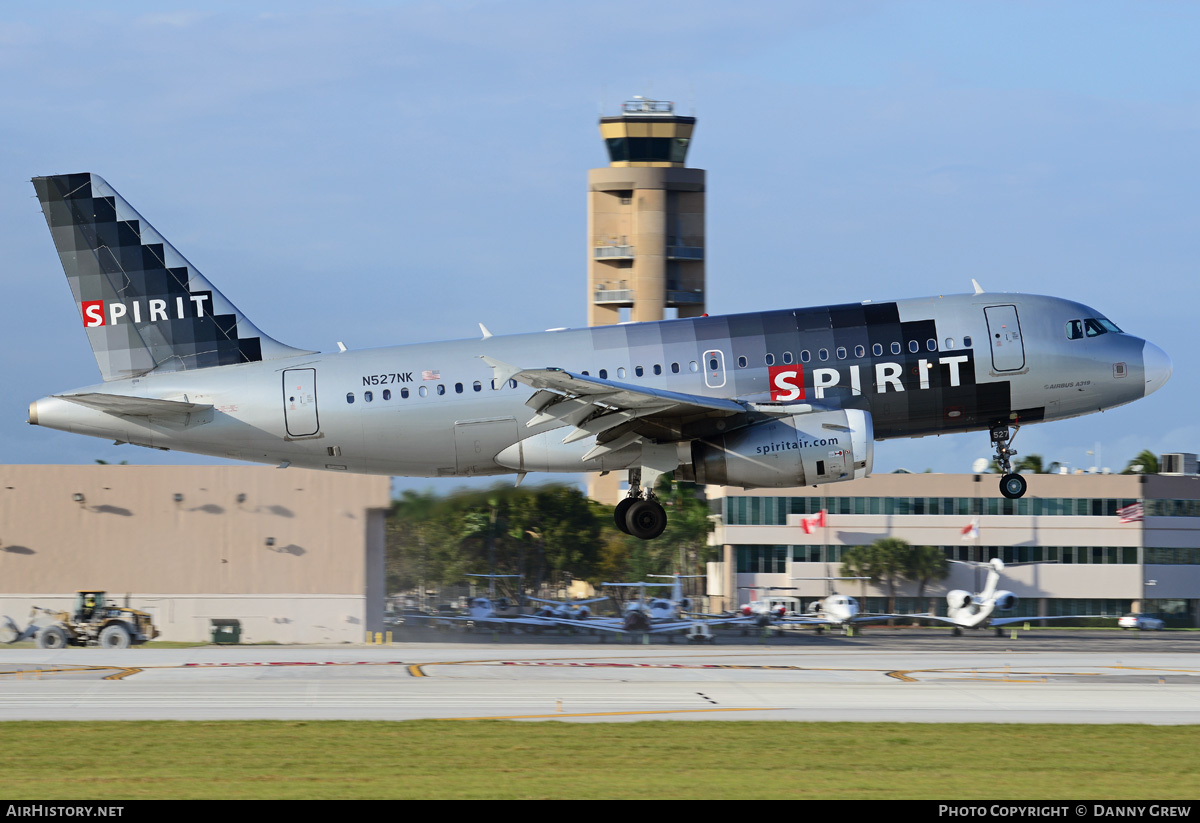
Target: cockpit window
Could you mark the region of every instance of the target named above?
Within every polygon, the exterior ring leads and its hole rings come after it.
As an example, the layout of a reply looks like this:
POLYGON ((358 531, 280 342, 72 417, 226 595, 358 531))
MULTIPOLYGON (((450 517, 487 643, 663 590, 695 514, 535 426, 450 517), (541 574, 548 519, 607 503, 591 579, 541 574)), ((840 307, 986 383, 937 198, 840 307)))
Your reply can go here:
POLYGON ((1103 326, 1096 318, 1088 318, 1084 320, 1084 324, 1087 337, 1095 337, 1106 333, 1110 330, 1103 326))
POLYGON ((1072 340, 1083 338, 1083 321, 1077 319, 1075 320, 1071 320, 1066 323, 1066 335, 1067 339, 1072 340))

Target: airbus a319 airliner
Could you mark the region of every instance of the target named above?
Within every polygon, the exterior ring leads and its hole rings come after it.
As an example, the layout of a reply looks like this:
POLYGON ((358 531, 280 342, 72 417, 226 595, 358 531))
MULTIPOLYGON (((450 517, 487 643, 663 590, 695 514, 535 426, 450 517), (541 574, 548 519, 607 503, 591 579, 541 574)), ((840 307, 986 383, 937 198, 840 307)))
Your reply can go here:
POLYGON ((85 173, 34 178, 33 182, 104 382, 31 402, 30 424, 155 448, 314 469, 409 476, 472 476, 535 472, 628 471, 630 492, 615 510, 616 524, 644 540, 661 535, 667 516, 653 494, 654 479, 666 471, 697 482, 754 488, 834 483, 870 474, 875 440, 987 430, 1003 471, 999 489, 1010 499, 1024 495, 1027 481, 1012 471, 1010 441, 1018 426, 1097 412, 1136 400, 1160 388, 1171 375, 1171 360, 1158 346, 1124 332, 1098 311, 1075 301, 1023 294, 975 293, 495 336, 481 326, 481 338, 324 354, 291 347, 264 334, 100 177, 85 173))

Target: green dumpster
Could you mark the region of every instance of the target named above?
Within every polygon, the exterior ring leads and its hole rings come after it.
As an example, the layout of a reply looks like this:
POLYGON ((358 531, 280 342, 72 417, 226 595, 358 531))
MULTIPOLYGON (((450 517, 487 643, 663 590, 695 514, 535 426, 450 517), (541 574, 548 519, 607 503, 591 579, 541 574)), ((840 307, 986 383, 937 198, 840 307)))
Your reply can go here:
POLYGON ((240 643, 241 632, 240 621, 236 619, 211 619, 211 637, 213 644, 236 644, 240 643))

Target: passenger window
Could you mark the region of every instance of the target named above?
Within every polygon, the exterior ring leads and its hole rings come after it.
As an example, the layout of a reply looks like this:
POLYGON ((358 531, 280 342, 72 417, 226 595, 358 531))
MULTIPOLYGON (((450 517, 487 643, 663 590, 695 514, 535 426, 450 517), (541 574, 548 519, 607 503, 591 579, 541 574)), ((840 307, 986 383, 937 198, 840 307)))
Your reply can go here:
POLYGON ((829 357, 829 353, 827 349, 823 348, 818 351, 818 356, 821 361, 827 361, 829 357))
POLYGON ((883 348, 882 344, 874 343, 872 348, 873 356, 883 356, 883 348))
POLYGON ((694 373, 699 371, 698 362, 696 361, 689 361, 689 370, 694 373))
POLYGON ((401 398, 406 400, 409 396, 409 389, 404 386, 401 390, 401 398))
POLYGON ((618 378, 623 379, 626 377, 626 371, 624 367, 618 367, 617 374, 618 378))
POLYGON ((717 358, 710 358, 709 365, 710 370, 716 372, 719 366, 717 358))
POLYGON ((635 367, 635 374, 637 377, 641 377, 644 375, 644 371, 643 367, 639 365, 639 366, 635 367))
POLYGON ((865 347, 862 345, 857 345, 855 348, 855 358, 865 358, 865 347))
POLYGON ((909 342, 909 351, 912 353, 917 353, 920 348, 919 343, 914 340, 909 342))
POLYGON ((438 383, 436 389, 438 395, 445 395, 445 388, 444 384, 438 383))
POLYGON ((891 342, 891 354, 900 354, 902 350, 901 346, 899 342, 891 342))
POLYGON ((461 383, 456 383, 455 386, 455 391, 460 394, 463 393, 463 384, 461 383))
POLYGON ((846 347, 838 347, 836 350, 836 355, 839 360, 846 359, 848 353, 846 347))
POLYGON ((968 335, 963 337, 963 343, 964 347, 968 348, 972 348, 972 337, 968 335))
POLYGON ((420 397, 426 397, 428 394, 428 387, 424 386, 419 386, 418 393, 420 397))
POLYGON ((385 389, 382 393, 382 399, 386 401, 391 399, 391 393, 390 389, 385 389))
POLYGON ((354 393, 347 393, 346 399, 348 404, 353 404, 355 401, 355 397, 354 393))
POLYGON ((364 394, 364 401, 369 403, 373 401, 373 392, 367 390, 364 394))
POLYGON ((782 359, 784 364, 791 364, 793 361, 793 357, 791 351, 785 351, 782 355, 782 359))
POLYGON ((662 366, 656 363, 653 367, 653 371, 655 375, 662 375, 662 366))
POLYGON ((809 362, 811 358, 811 353, 807 350, 802 350, 800 354, 800 358, 801 362, 805 363, 809 362))
POLYGON ((931 338, 927 340, 926 347, 928 351, 933 352, 937 351, 937 344, 936 339, 931 338))
POLYGON ((510 388, 515 389, 517 388, 518 384, 516 380, 512 379, 508 381, 509 385, 510 388))
POLYGON ((774 365, 774 355, 770 353, 765 355, 765 363, 769 366, 774 365))
POLYGON ((481 382, 479 381, 474 381, 473 385, 473 389, 476 393, 477 392, 481 391, 481 382))
POLYGON ((738 368, 745 368, 748 364, 747 358, 744 356, 739 356, 737 359, 738 368))
POLYGON ((672 362, 671 367, 672 373, 678 374, 680 371, 680 367, 678 362, 672 362))
POLYGON ((951 350, 955 348, 955 342, 954 338, 950 337, 945 339, 945 345, 948 350, 951 350))
POLYGON ((606 369, 602 369, 600 370, 599 370, 598 374, 601 379, 607 379, 608 375, 606 369))

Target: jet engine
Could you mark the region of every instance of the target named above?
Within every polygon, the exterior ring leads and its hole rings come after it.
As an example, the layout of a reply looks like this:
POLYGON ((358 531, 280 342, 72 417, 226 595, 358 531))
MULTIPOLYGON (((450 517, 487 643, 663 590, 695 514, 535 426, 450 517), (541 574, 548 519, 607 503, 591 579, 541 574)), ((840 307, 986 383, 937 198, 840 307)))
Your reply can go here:
POLYGON ((766 421, 711 438, 692 442, 692 472, 697 483, 736 486, 745 488, 798 486, 837 482, 867 476, 871 471, 873 460, 873 428, 870 414, 860 409, 814 412, 766 421))
POLYGON ((1016 595, 1009 591, 1000 590, 996 592, 994 596, 995 605, 996 609, 1005 611, 1010 610, 1015 606, 1018 599, 1016 595))
POLYGON ((948 606, 951 611, 968 607, 972 600, 972 594, 964 590, 951 590, 946 596, 948 606))

